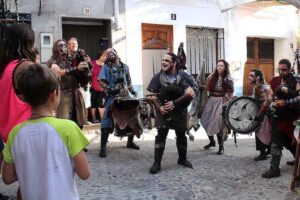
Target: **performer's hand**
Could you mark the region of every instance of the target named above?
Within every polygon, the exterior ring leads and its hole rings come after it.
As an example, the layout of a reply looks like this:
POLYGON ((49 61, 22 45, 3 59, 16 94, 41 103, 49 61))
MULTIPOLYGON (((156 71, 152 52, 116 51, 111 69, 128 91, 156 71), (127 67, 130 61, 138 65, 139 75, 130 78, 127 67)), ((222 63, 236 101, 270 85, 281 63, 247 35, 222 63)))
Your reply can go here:
POLYGON ((194 90, 190 87, 188 87, 185 91, 185 93, 190 95, 192 97, 196 96, 195 95, 194 90))
POLYGON ((163 105, 162 107, 161 105, 160 109, 160 113, 163 114, 167 114, 169 112, 165 110, 163 105))
POLYGON ((89 56, 85 56, 84 59, 86 62, 91 62, 91 60, 89 56))
POLYGON ((282 99, 279 100, 275 100, 275 103, 277 107, 284 107, 285 105, 285 100, 280 100, 282 99))
POLYGON ((137 92, 133 90, 129 92, 135 97, 137 97, 137 92))
POLYGON ((173 101, 169 101, 165 103, 164 106, 163 106, 166 111, 172 111, 175 107, 173 101))
POLYGON ((85 61, 81 61, 83 62, 80 62, 78 66, 78 70, 82 71, 86 68, 88 68, 88 63, 85 61))
POLYGON ((129 89, 129 92, 135 97, 137 97, 137 92, 134 90, 133 89, 131 86, 129 89))
POLYGON ((278 107, 275 102, 272 102, 270 105, 271 112, 272 111, 276 111, 274 110, 278 107))

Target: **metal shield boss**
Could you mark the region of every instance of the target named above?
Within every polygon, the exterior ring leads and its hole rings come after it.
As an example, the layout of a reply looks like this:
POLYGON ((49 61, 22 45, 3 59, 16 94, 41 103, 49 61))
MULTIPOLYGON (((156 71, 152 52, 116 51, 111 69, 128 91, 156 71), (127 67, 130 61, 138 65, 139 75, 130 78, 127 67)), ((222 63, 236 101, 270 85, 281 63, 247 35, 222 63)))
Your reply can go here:
POLYGON ((242 96, 237 98, 236 98, 229 102, 225 110, 225 121, 227 125, 228 126, 234 131, 238 133, 244 134, 248 134, 253 132, 260 126, 261 122, 261 120, 254 120, 255 116, 259 113, 260 107, 256 100, 254 98, 247 96, 242 96))

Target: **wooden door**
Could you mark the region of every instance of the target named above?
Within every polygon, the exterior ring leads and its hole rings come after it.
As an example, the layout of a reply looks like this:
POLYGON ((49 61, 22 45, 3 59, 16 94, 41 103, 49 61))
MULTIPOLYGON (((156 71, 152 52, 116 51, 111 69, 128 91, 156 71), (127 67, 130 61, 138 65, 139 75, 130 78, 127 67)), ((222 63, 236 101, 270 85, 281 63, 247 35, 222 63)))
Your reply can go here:
POLYGON ((141 28, 142 30, 142 69, 143 89, 143 93, 146 94, 146 89, 153 75, 159 72, 161 68, 161 60, 164 53, 171 52, 173 51, 173 26, 171 25, 148 24, 143 23, 141 28))
POLYGON ((245 65, 244 71, 243 90, 243 95, 252 95, 252 87, 249 82, 248 78, 249 72, 253 69, 258 69, 262 71, 266 82, 269 83, 270 79, 274 76, 274 40, 272 39, 254 38, 247 38, 247 61, 245 65))

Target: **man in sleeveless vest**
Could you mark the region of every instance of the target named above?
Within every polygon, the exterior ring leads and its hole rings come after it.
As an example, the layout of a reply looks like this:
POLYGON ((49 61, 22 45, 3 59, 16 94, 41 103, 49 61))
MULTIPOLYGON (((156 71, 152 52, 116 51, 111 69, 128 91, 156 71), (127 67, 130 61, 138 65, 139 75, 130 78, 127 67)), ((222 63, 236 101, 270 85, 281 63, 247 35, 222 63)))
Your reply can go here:
POLYGON ((287 59, 280 59, 278 67, 279 75, 272 78, 270 82, 270 91, 268 95, 268 101, 271 102, 270 107, 272 111, 271 120, 272 125, 271 140, 271 165, 269 170, 262 174, 262 178, 269 178, 278 177, 281 175, 279 166, 282 154, 283 146, 293 154, 295 158, 297 143, 294 133, 295 126, 293 122, 298 119, 299 115, 299 110, 298 110, 300 99, 299 93, 300 87, 300 83, 299 77, 295 77, 291 72, 291 62, 287 59))

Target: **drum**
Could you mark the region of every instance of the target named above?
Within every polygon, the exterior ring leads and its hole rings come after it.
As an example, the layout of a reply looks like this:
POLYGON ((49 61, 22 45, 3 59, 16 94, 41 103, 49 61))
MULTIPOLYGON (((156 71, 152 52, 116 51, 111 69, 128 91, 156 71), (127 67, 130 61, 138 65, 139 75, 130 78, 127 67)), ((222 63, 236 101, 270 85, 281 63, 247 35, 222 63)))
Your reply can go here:
POLYGON ((139 138, 143 131, 139 122, 139 107, 140 103, 139 100, 133 99, 115 98, 113 101, 112 105, 111 110, 112 117, 115 125, 115 131, 116 135, 121 137, 126 136, 130 134, 134 134, 135 135, 139 138))
POLYGON ((256 100, 254 98, 247 96, 242 96, 232 100, 225 105, 225 110, 224 114, 225 120, 226 125, 235 132, 237 133, 244 134, 249 134, 255 131, 260 125, 262 120, 258 120, 254 118, 259 113, 260 107, 256 100))

